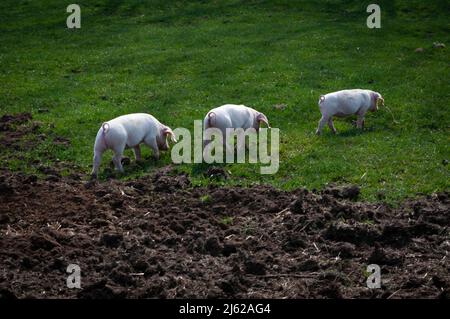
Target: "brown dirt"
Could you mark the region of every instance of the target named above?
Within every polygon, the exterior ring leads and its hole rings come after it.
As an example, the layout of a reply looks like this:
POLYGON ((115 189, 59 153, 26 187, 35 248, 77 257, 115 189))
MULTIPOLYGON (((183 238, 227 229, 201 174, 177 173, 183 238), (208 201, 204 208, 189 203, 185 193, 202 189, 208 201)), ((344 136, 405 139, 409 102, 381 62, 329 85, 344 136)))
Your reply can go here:
POLYGON ((450 280, 448 264, 450 212, 449 193, 443 193, 406 201, 397 208, 391 208, 384 204, 354 202, 359 193, 358 187, 331 187, 321 192, 312 192, 302 189, 288 192, 261 185, 248 188, 234 187, 192 187, 188 177, 167 166, 155 174, 132 181, 111 180, 99 182, 84 181, 80 174, 74 173, 69 177, 63 177, 51 170, 42 170, 45 178, 2 170, 0 176, 0 297, 13 298, 310 298, 448 298, 450 294, 450 280), (366 266, 372 263, 381 265, 382 286, 379 290, 366 288, 366 266), (81 289, 66 288, 66 269, 69 264, 78 264, 81 269, 81 289))
POLYGON ((21 113, 14 115, 3 115, 0 119, 0 147, 5 148, 9 148, 16 151, 21 151, 30 149, 36 141, 44 139, 46 137, 35 134, 33 140, 24 141, 24 136, 26 136, 37 132, 40 127, 41 123, 35 121, 31 122, 32 118, 31 113, 21 113))
POLYGON ((303 190, 285 192, 266 186, 247 188, 191 188, 187 175, 173 175, 168 170, 134 181, 85 182, 72 178, 57 178, 49 180, 3 171, 0 178, 0 252, 1 258, 0 289, 2 296, 31 297, 114 297, 159 298, 216 297, 257 298, 388 297, 395 293, 394 297, 448 297, 450 280, 447 258, 449 247, 448 227, 450 221, 448 192, 404 203, 400 208, 393 209, 381 204, 368 204, 348 201, 325 193, 314 193, 303 190), (382 266, 382 288, 370 290, 365 286, 365 269, 370 262, 382 266), (66 266, 72 263, 78 264, 82 271, 82 291, 65 288, 66 266))

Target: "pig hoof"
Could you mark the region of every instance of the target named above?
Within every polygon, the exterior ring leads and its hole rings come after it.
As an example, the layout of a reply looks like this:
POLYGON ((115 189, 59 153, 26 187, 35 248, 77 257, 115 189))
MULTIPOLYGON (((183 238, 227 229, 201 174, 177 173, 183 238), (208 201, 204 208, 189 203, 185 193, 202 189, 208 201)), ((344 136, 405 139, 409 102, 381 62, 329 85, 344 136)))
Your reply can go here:
POLYGON ((128 157, 123 157, 121 160, 122 165, 129 165, 131 162, 130 158, 128 157))

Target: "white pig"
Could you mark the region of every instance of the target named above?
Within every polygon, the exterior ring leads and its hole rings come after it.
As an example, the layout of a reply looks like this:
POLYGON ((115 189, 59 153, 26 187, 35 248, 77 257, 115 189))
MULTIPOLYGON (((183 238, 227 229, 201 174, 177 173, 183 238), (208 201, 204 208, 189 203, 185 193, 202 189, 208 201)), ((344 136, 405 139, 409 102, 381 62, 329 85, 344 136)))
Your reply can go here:
MULTIPOLYGON (((257 131, 259 130, 261 122, 266 124, 270 129, 270 126, 267 117, 262 113, 252 108, 242 105, 227 104, 213 109, 208 112, 204 119, 204 129, 213 128, 218 128, 222 133, 225 143, 226 131, 227 128, 231 128, 236 129, 241 128, 245 130, 249 128, 253 128, 257 131)), ((205 141, 204 145, 207 145, 209 141, 205 141)))
POLYGON ((320 119, 316 134, 320 134, 324 125, 327 124, 334 133, 336 133, 332 118, 334 116, 343 117, 355 114, 357 115, 357 127, 362 128, 364 124, 364 117, 368 110, 374 112, 378 110, 378 102, 380 101, 382 106, 384 106, 384 100, 380 93, 369 90, 357 89, 350 90, 343 90, 331 93, 325 95, 321 95, 318 104, 323 117, 320 119))
POLYGON ((168 145, 167 136, 170 135, 172 141, 176 142, 175 135, 169 127, 162 124, 152 115, 143 113, 135 113, 121 116, 104 123, 102 125, 97 134, 94 149, 92 177, 96 178, 99 168, 102 154, 108 149, 114 150, 113 162, 117 170, 123 173, 123 167, 121 161, 123 156, 123 152, 126 147, 133 148, 135 156, 137 161, 141 160, 140 144, 144 143, 152 149, 154 158, 159 159, 159 150, 168 150, 168 145))

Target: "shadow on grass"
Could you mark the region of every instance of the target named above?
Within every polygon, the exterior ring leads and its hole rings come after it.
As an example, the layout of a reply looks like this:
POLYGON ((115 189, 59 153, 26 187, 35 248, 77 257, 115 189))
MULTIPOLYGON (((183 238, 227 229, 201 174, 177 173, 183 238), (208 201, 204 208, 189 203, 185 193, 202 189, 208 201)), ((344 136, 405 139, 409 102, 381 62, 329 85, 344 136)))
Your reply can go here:
MULTIPOLYGON (((338 131, 336 135, 334 136, 339 137, 343 137, 343 138, 347 137, 351 137, 363 135, 368 132, 374 130, 371 128, 365 128, 362 130, 355 127, 351 127, 351 128, 343 130, 338 131)), ((329 133, 332 135, 333 135, 331 132, 329 133)))
POLYGON ((158 160, 154 159, 151 155, 143 156, 141 161, 137 161, 132 157, 125 156, 122 160, 122 164, 124 169, 124 173, 121 173, 115 169, 114 165, 111 159, 108 159, 108 166, 99 172, 98 177, 99 180, 114 179, 126 179, 135 178, 144 174, 150 173, 156 170, 164 167, 170 164, 167 160, 168 155, 164 155, 158 160))
POLYGON ((213 168, 218 168, 225 169, 226 165, 225 163, 214 163, 208 164, 210 163, 201 162, 203 163, 196 163, 192 165, 192 169, 191 172, 192 176, 199 176, 203 175, 203 176, 207 175, 208 171, 212 169, 213 168))

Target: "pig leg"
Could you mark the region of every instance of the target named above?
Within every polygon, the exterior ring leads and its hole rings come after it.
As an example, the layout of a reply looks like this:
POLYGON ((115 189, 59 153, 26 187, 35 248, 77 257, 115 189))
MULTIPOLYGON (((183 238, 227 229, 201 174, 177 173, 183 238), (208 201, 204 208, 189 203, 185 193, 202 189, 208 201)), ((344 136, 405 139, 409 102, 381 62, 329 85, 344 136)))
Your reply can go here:
POLYGON ((116 168, 119 172, 123 173, 124 171, 121 161, 122 157, 122 154, 115 154, 112 159, 114 164, 116 168))
POLYGON ((364 115, 358 115, 357 122, 357 128, 359 129, 363 129, 364 123, 364 115))
POLYGON ((336 128, 334 126, 333 120, 331 116, 328 121, 328 125, 331 130, 335 135, 336 133, 336 128))
POLYGON ((91 173, 91 177, 93 178, 97 178, 97 176, 101 161, 102 152, 96 150, 94 151, 93 164, 93 168, 91 173))
POLYGON ((236 145, 234 145, 235 138, 229 134, 227 134, 226 129, 221 129, 222 135, 223 141, 222 139, 223 152, 224 156, 226 154, 236 147, 236 145))
POLYGON ((121 161, 122 157, 122 154, 115 154, 112 159, 114 164, 116 168, 119 172, 123 173, 124 171, 121 161))
POLYGON ((117 170, 123 173, 124 171, 122 164, 123 152, 125 148, 125 145, 121 146, 117 146, 113 148, 114 154, 113 159, 112 159, 115 166, 117 170))
POLYGON ((152 149, 153 154, 153 158, 156 160, 158 160, 160 156, 159 152, 159 148, 157 144, 156 138, 146 138, 144 141, 144 143, 152 149))
POLYGON ((141 154, 140 145, 138 145, 133 148, 135 156, 136 161, 141 161, 142 159, 141 154))
POLYGON ((328 122, 329 118, 328 116, 324 115, 322 115, 322 117, 319 122, 318 129, 317 127, 316 134, 319 135, 320 135, 323 128, 326 123, 328 122))

